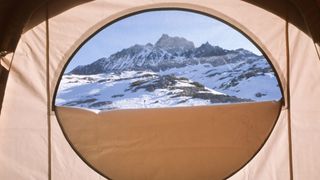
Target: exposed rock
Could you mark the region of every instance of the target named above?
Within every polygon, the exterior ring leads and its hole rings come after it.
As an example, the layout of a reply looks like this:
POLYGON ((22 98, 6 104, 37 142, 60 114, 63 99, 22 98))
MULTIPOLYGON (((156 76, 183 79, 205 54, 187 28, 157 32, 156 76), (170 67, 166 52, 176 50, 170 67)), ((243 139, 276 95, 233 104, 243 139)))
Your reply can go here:
POLYGON ((69 74, 88 75, 132 70, 137 71, 143 71, 147 70, 156 72, 163 71, 173 68, 180 68, 188 65, 205 64, 211 64, 212 66, 216 66, 239 62, 247 59, 249 64, 257 60, 262 58, 244 49, 230 50, 226 50, 218 46, 213 46, 207 42, 196 49, 193 42, 189 41, 182 37, 171 37, 164 33, 157 42, 153 45, 149 43, 145 45, 135 45, 117 52, 106 58, 102 58, 88 65, 83 66, 79 66, 72 70, 69 74))

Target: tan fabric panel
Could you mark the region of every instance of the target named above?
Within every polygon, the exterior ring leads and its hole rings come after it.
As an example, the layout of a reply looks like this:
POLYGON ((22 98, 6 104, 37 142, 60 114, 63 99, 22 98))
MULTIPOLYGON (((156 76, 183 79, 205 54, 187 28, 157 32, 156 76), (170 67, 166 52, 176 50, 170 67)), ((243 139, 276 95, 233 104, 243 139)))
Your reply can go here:
MULTIPOLYGON (((79 6, 77 11, 65 12, 64 16, 60 16, 50 19, 49 23, 50 29, 50 57, 52 70, 50 70, 51 74, 51 92, 53 94, 57 79, 60 74, 62 69, 70 55, 75 48, 84 40, 81 36, 84 31, 91 26, 87 24, 92 23, 102 17, 106 18, 110 14, 125 8, 125 5, 117 5, 121 7, 114 6, 112 1, 106 2, 101 1, 92 6, 79 6), (96 7, 100 7, 104 11, 97 12, 96 7), (73 13, 87 14, 85 16, 80 16, 73 13), (68 53, 64 52, 70 49, 74 49, 68 53), (77 26, 73 25, 77 22, 77 26), (73 45, 77 43, 77 46, 73 45)), ((68 180, 89 179, 104 179, 82 161, 75 153, 67 143, 65 137, 61 135, 61 130, 56 129, 61 127, 53 125, 53 136, 54 139, 53 144, 53 161, 52 165, 53 173, 53 179, 68 178, 68 180), (73 173, 74 167, 80 168, 81 173, 73 173), (62 137, 64 139, 61 143, 62 137)), ((49 13, 56 12, 49 7, 49 13)), ((78 172, 78 169, 74 171, 78 172)))
POLYGON ((227 180, 290 180, 289 171, 289 158, 288 149, 287 112, 286 110, 282 110, 279 118, 276 125, 273 130, 269 138, 266 143, 256 156, 243 168, 241 170, 227 180))
POLYGON ((13 53, 8 53, 10 54, 6 54, 3 58, 2 56, 0 60, 0 65, 6 69, 9 70, 10 65, 13 57, 13 53))
MULTIPOLYGON (((319 0, 312 1, 298 0, 294 0, 293 2, 301 12, 302 15, 305 21, 307 28, 308 26, 308 31, 304 33, 306 33, 311 35, 310 38, 312 38, 315 43, 320 43, 320 22, 319 24, 320 18, 320 11, 319 0), (318 5, 317 2, 314 1, 318 1, 318 5)), ((291 23, 297 27, 294 23, 291 23)))
POLYGON ((295 179, 308 179, 312 180, 319 179, 320 175, 319 166, 320 168, 320 158, 318 154, 320 151, 319 141, 320 137, 320 77, 319 73, 320 71, 320 61, 317 55, 315 47, 312 40, 305 34, 300 31, 294 26, 290 25, 289 27, 291 70, 291 93, 292 125, 293 149, 293 170, 295 179))
MULTIPOLYGON (((245 32, 253 37, 258 44, 265 44, 264 49, 275 65, 282 80, 282 84, 284 84, 284 76, 286 68, 285 59, 285 36, 284 32, 285 22, 280 18, 252 5, 242 2, 233 0, 223 1, 188 1, 188 5, 183 1, 156 1, 140 0, 133 2, 128 2, 100 1, 90 2, 73 8, 50 19, 50 59, 51 67, 50 72, 51 80, 51 93, 53 93, 57 83, 58 79, 63 67, 74 50, 89 36, 99 28, 108 22, 128 13, 147 8, 156 7, 181 7, 199 10, 218 16, 233 23, 245 32), (79 16, 84 13, 87 16, 79 16), (224 15, 220 12, 227 13, 224 15), (241 16, 246 13, 246 16, 241 16)), ((72 162, 76 158, 74 153, 66 151, 64 155, 65 161, 72 162)), ((55 164, 53 168, 62 169, 62 164, 55 164)), ((55 153, 53 158, 62 158, 55 153)), ((92 171, 89 167, 87 169, 88 174, 92 171)), ((261 167, 249 167, 253 170, 261 167)), ((274 161, 269 164, 276 164, 274 161)), ((82 171, 85 172, 84 168, 82 171)))
POLYGON ((316 43, 315 45, 317 52, 317 54, 320 62, 320 43, 316 43))
POLYGON ((47 123, 46 119, 47 115, 46 92, 45 85, 46 80, 45 65, 45 24, 40 25, 29 31, 20 39, 19 47, 15 53, 15 57, 9 75, 0 120, 0 179, 4 179, 12 180, 17 179, 21 180, 40 179, 48 179, 48 162, 47 123))
MULTIPOLYGON (((24 33, 17 49, 12 69, 9 76, 8 87, 2 111, 4 115, 0 116, 0 179, 47 179, 48 173, 47 114, 45 58, 45 25, 42 23, 34 28, 24 33)), ((252 36, 261 45, 265 43, 264 49, 270 57, 282 76, 282 71, 286 69, 283 65, 283 53, 284 39, 283 26, 284 22, 282 19, 256 7, 237 0, 217 1, 201 0, 188 1, 188 4, 181 0, 174 1, 148 0, 126 1, 108 1, 95 1, 75 7, 50 19, 50 92, 53 93, 57 83, 58 78, 66 61, 83 40, 84 40, 98 28, 110 21, 127 13, 143 9, 146 7, 180 7, 191 8, 204 11, 220 17, 233 23, 245 32, 252 36), (273 27, 269 32, 264 29, 269 27, 273 27), (224 11, 226 15, 219 13, 224 11)), ((73 151, 58 149, 63 145, 58 143, 60 135, 56 135, 56 139, 53 145, 53 163, 52 161, 53 176, 59 178, 64 175, 59 173, 64 167, 65 163, 75 163, 81 170, 81 172, 91 174, 92 170, 76 157, 73 151), (61 158, 66 159, 61 164, 61 158)), ((82 173, 77 175, 69 175, 70 179, 81 179, 82 173)), ((55 135, 57 129, 53 129, 51 134, 55 135)), ((95 176, 88 175, 90 178, 95 176)), ((66 170, 62 172, 67 174, 66 170)))
POLYGON ((194 107, 127 110, 105 111, 97 114, 87 110, 65 107, 57 107, 56 112, 63 129, 69 141, 79 154, 92 166, 103 174, 113 179, 147 179, 191 179, 223 179, 243 166, 258 150, 270 133, 279 114, 281 103, 277 102, 263 102, 259 103, 249 103, 225 105, 194 107))
POLYGON ((53 156, 52 163, 52 179, 55 180, 100 180, 105 179, 92 169, 88 167, 88 165, 84 163, 71 147, 64 136, 59 125, 55 115, 51 115, 52 125, 52 158, 53 156))
MULTIPOLYGON (((3 51, 14 52, 18 43, 21 34, 26 22, 28 21, 28 19, 32 13, 39 5, 39 4, 43 3, 43 0, 1 0, 0 3, 0 52, 3 51)), ((39 24, 42 22, 40 20, 39 24)), ((43 15, 42 18, 43 20, 43 15)))
MULTIPOLYGON (((25 32, 45 20, 42 18, 32 18, 27 25, 28 26, 22 27, 27 21, 31 14, 36 16, 38 15, 32 13, 37 10, 39 4, 44 2, 40 0, 2 0, 0 8, 0 25, 1 33, 0 37, 3 48, 8 47, 4 50, 10 51, 14 50, 14 48, 19 38, 23 27, 25 32), (19 12, 14 14, 12 17, 12 10, 14 9, 19 12), (10 39, 12 42, 10 47, 8 42, 10 39), (17 10, 17 4, 22 9, 17 10)), ((284 19, 286 18, 286 12, 282 8, 282 7, 292 3, 296 5, 298 9, 300 9, 302 15, 305 16, 305 20, 309 27, 309 31, 305 26, 304 22, 301 23, 300 19, 291 19, 292 24, 296 25, 301 30, 307 33, 313 32, 313 36, 318 36, 318 38, 313 38, 319 42, 319 35, 316 34, 320 31, 320 26, 316 23, 320 21, 319 0, 270 0, 266 1, 256 0, 244 0, 265 9, 271 12, 276 14, 284 19)), ((54 7, 53 17, 58 14, 73 7, 85 2, 92 1, 92 0, 57 0, 48 2, 54 7)))

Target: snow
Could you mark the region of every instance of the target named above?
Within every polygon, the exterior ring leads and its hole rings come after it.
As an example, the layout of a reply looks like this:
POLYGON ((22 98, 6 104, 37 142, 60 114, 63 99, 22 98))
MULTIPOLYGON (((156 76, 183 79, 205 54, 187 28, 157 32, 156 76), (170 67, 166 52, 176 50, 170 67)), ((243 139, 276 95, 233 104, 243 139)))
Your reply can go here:
POLYGON ((177 81, 176 87, 195 87, 195 86, 187 82, 179 81, 178 83, 177 81))
POLYGON ((55 103, 58 104, 63 104, 67 102, 67 100, 60 98, 56 98, 55 103))
MULTIPOLYGON (((195 98, 188 96, 175 96, 183 91, 182 88, 197 88, 196 86, 203 85, 205 88, 197 93, 210 93, 216 95, 226 95, 233 96, 244 99, 249 99, 255 101, 272 101, 281 99, 282 95, 276 78, 273 72, 267 72, 261 71, 265 68, 270 70, 270 65, 263 57, 259 58, 248 57, 247 59, 238 61, 235 63, 226 63, 218 66, 214 66, 208 63, 200 63, 177 68, 171 68, 164 71, 154 72, 149 70, 141 71, 125 70, 117 73, 113 72, 109 73, 92 75, 84 75, 64 74, 60 83, 56 99, 56 105, 63 106, 72 106, 93 109, 107 109, 111 110, 116 109, 148 108, 171 107, 189 106, 212 105, 210 100, 195 98), (158 77, 169 75, 176 77, 174 87, 161 89, 157 89, 151 91, 141 88, 134 92, 131 87, 133 83, 143 83, 143 85, 149 85, 155 82, 158 77), (256 73, 254 75, 246 74, 252 72, 256 73), (255 71, 255 68, 260 69, 255 71)), ((135 63, 135 59, 127 56, 118 61, 122 63, 115 64, 114 68, 121 68, 130 67, 135 63)), ((229 59, 233 58, 237 55, 232 53, 222 56, 215 56, 207 58, 213 61, 223 58, 229 59)), ((140 56, 144 57, 151 52, 153 47, 151 46, 141 51, 135 58, 140 56)), ((177 57, 174 61, 182 62, 186 60, 181 57, 177 57)), ((157 65, 159 59, 151 59, 152 64, 157 65)), ((169 52, 160 49, 162 57, 169 52)), ((249 54, 244 50, 239 50, 242 55, 249 54)), ((144 65, 145 60, 139 62, 139 66, 144 65)))
MULTIPOLYGON (((222 95, 226 95, 226 94, 216 91, 207 87, 205 87, 205 89, 213 94, 222 95)), ((208 92, 200 91, 200 93, 206 93, 208 92)))
POLYGON ((93 89, 89 91, 88 95, 92 95, 97 94, 100 92, 100 89, 96 89, 98 88, 94 89, 93 89))
MULTIPOLYGON (((93 99, 97 102, 113 102, 110 104, 105 104, 95 107, 90 107, 91 102, 79 104, 74 106, 85 108, 96 109, 124 109, 147 108, 172 107, 208 105, 213 105, 209 100, 191 98, 186 96, 173 97, 175 93, 183 92, 181 89, 157 89, 153 92, 149 92, 144 89, 140 89, 134 92, 129 90, 131 83, 141 80, 147 81, 146 84, 151 83, 156 76, 173 75, 179 78, 188 78, 186 79, 180 79, 176 82, 175 87, 196 87, 192 82, 197 82, 205 86, 205 91, 199 91, 199 93, 210 93, 218 95, 227 95, 259 101, 280 100, 281 94, 276 78, 273 73, 267 73, 254 76, 244 80, 240 81, 238 85, 225 89, 218 88, 224 83, 228 83, 234 76, 238 76, 242 73, 248 70, 251 66, 243 62, 235 64, 230 64, 213 67, 209 64, 199 64, 191 66, 187 66, 182 68, 173 68, 166 71, 157 72, 143 71, 124 71, 120 73, 115 73, 91 75, 64 75, 60 84, 56 100, 56 105, 64 105, 68 106, 68 102, 83 100, 93 99), (208 77, 210 73, 215 73, 216 75, 208 77), (229 76, 231 73, 233 76, 229 76)), ((264 67, 265 63, 257 62, 256 65, 260 67, 264 67)))
MULTIPOLYGON (((59 88, 56 101, 56 105, 63 105, 69 102, 76 101, 80 99, 89 99, 94 98, 97 102, 104 101, 112 101, 112 104, 108 105, 99 106, 98 109, 113 109, 152 108, 177 106, 184 106, 207 105, 211 103, 207 100, 195 99, 190 99, 190 97, 180 97, 172 98, 172 94, 181 92, 183 90, 177 89, 173 90, 163 89, 157 89, 153 92, 149 92, 142 89, 135 92, 129 91, 126 92, 132 82, 139 80, 145 80, 149 78, 150 81, 154 76, 143 77, 143 75, 157 75, 153 72, 145 72, 127 71, 117 75, 113 73, 109 74, 89 75, 93 80, 89 82, 84 78, 89 76, 77 75, 64 75, 59 88), (109 80, 102 83, 98 82, 105 79, 109 80), (182 104, 177 102, 181 101, 186 101, 182 104)), ((176 87, 194 87, 194 85, 190 84, 193 81, 187 81, 183 80, 177 82, 176 87)), ((78 106, 88 108, 90 104, 83 104, 78 106)), ((208 88, 212 93, 218 94, 220 93, 208 88)))

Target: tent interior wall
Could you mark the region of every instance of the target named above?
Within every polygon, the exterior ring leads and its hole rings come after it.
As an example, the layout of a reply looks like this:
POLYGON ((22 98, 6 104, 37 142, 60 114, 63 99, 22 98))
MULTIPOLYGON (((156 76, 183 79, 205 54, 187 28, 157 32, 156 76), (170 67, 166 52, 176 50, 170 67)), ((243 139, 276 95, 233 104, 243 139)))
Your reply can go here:
MULTIPOLYGON (((21 35, 33 27, 44 21, 43 16, 38 16, 39 10, 42 7, 47 3, 51 8, 48 16, 52 17, 75 6, 91 1, 93 0, 72 0, 68 1, 58 0, 54 1, 34 0, 31 1, 27 0, 1 0, 0 3, 0 43, 0 56, 1 58, 7 54, 7 53, 14 52, 21 35)), ((269 1, 257 0, 243 0, 245 1, 265 9, 289 21, 311 37, 320 52, 320 5, 320 0, 310 0, 306 1, 300 0, 273 0, 269 1), (293 13, 288 16, 287 8, 294 9, 293 13)), ((4 83, 7 76, 2 77, 4 83)), ((0 88, 5 88, 5 86, 1 86, 0 88)))
MULTIPOLYGON (((0 52, 14 52, 15 49, 21 34, 34 26, 44 21, 41 17, 35 18, 31 18, 31 16, 37 16, 36 11, 45 3, 49 3, 52 8, 50 10, 50 16, 54 16, 68 9, 83 3, 93 1, 91 0, 72 0, 68 1, 58 0, 54 1, 46 0, 0 0, 0 29, 1 33, 0 38, 0 52)), ((300 29, 313 37, 315 43, 320 43, 320 36, 318 32, 320 31, 320 0, 310 0, 306 1, 302 0, 272 0, 268 1, 258 0, 243 0, 265 9, 285 19, 288 14, 283 10, 290 6, 297 10, 300 17, 295 17, 289 21, 300 28, 300 29)))
MULTIPOLYGON (((320 0, 245 0, 241 1, 233 0, 194 0, 190 1, 180 0, 139 0, 135 1, 93 0, 0 0, 0 179, 105 179, 106 177, 77 155, 71 147, 57 118, 51 103, 54 97, 54 91, 64 66, 74 51, 92 34, 109 22, 126 14, 152 7, 178 7, 200 11, 211 14, 232 24, 253 39, 270 59, 278 74, 283 92, 284 100, 279 117, 268 139, 258 153, 240 169, 227 178, 231 180, 256 179, 319 179, 320 158, 317 153, 320 149, 317 143, 320 136, 320 96, 320 0), (254 14, 266 21, 260 28, 259 19, 254 19, 254 14), (72 31, 74 23, 79 23, 79 27, 72 31), (64 20, 76 20, 65 24, 64 20), (97 10, 91 14, 89 10, 97 10)), ((160 179, 161 175, 155 173, 155 179, 160 179)))

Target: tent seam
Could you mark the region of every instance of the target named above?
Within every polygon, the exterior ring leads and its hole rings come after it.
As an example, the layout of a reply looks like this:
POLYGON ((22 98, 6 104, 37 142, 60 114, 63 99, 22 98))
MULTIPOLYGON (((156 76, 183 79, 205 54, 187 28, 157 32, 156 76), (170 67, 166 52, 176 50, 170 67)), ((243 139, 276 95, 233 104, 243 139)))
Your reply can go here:
POLYGON ((316 52, 318 56, 319 62, 320 60, 320 44, 314 42, 314 47, 315 45, 316 52))
POLYGON ((50 69, 49 64, 50 60, 49 53, 49 15, 48 3, 46 3, 46 20, 45 24, 46 28, 46 84, 47 102, 47 121, 48 129, 47 133, 48 143, 48 180, 51 180, 51 139, 51 115, 50 117, 51 112, 50 93, 50 69))
POLYGON ((292 146, 292 135, 291 122, 292 124, 291 117, 291 103, 290 84, 290 70, 291 72, 290 63, 290 59, 289 32, 289 8, 287 4, 286 12, 285 31, 286 51, 287 69, 287 108, 288 122, 287 120, 288 126, 288 138, 289 162, 289 166, 290 180, 293 180, 293 165, 292 146))

